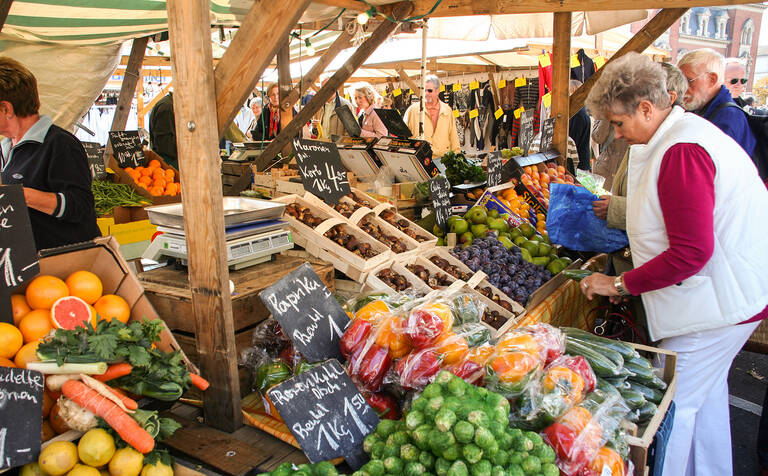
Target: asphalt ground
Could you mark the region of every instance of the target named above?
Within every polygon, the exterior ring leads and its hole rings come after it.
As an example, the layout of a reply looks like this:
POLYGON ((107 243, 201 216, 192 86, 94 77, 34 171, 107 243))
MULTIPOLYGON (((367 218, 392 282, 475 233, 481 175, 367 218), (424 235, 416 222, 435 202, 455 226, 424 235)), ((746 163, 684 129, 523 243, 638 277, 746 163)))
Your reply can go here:
POLYGON ((730 414, 734 476, 756 476, 760 474, 760 470, 757 457, 757 436, 761 411, 765 393, 768 388, 768 355, 745 351, 738 354, 733 363, 729 374, 730 414))

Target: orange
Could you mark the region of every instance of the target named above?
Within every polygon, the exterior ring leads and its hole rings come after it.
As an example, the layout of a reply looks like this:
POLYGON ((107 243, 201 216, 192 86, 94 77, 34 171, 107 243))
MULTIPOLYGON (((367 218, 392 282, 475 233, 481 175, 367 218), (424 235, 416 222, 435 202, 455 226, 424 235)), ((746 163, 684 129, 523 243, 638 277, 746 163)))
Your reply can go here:
POLYGON ((91 306, 83 300, 75 296, 66 296, 56 301, 51 310, 51 322, 53 326, 58 329, 62 329, 73 330, 79 326, 85 327, 88 322, 95 324, 91 310, 91 306))
POLYGON ((0 357, 9 358, 13 358, 22 346, 23 344, 23 336, 20 330, 11 324, 3 322, 0 322, 0 357))
POLYGON ((15 294, 11 296, 12 313, 14 321, 14 325, 18 325, 18 323, 25 315, 31 311, 30 307, 27 303, 26 299, 23 295, 19 294, 15 294))
POLYGON ((165 173, 165 175, 168 180, 173 180, 173 179, 175 176, 175 171, 171 169, 165 169, 164 175, 165 173))
POLYGON ((148 176, 143 176, 139 178, 138 183, 143 184, 149 185, 152 183, 152 179, 148 176))
POLYGON ((80 298, 91 306, 102 295, 103 289, 103 285, 99 277, 95 274, 89 271, 81 270, 73 273, 67 278, 65 282, 69 290, 69 295, 75 296, 80 298))
POLYGON ((124 323, 128 321, 130 317, 130 307, 126 301, 122 297, 112 294, 106 294, 94 303, 94 307, 101 319, 109 321, 115 318, 124 323))
POLYGON ((46 388, 43 393, 42 410, 42 414, 43 418, 47 418, 55 401, 48 390, 46 388))
POLYGON ((156 159, 154 159, 148 162, 148 168, 153 169, 160 167, 161 167, 161 163, 156 159))
POLYGON ((27 302, 32 309, 51 309, 54 302, 62 297, 67 296, 69 291, 64 281, 57 277, 48 275, 42 275, 33 279, 29 284, 25 293, 27 302))
POLYGON ((143 176, 150 176, 152 173, 152 169, 150 168, 145 168, 140 171, 140 175, 143 176))
POLYGON ((149 189, 149 191, 150 195, 155 196, 159 196, 163 195, 164 191, 165 190, 161 187, 153 186, 153 187, 149 189))
POLYGON ((0 357, 0 367, 11 367, 15 368, 16 366, 14 362, 8 358, 0 357))
POLYGON ((16 355, 14 359, 15 364, 20 368, 26 368, 27 362, 35 362, 40 360, 37 357, 36 352, 39 342, 40 341, 33 341, 26 344, 20 348, 16 355))
POLYGON ((51 329, 50 311, 44 310, 35 310, 31 312, 21 320, 18 327, 22 334, 25 343, 38 340, 46 336, 51 329))
POLYGON ((166 187, 167 183, 167 181, 163 178, 157 178, 157 176, 153 182, 153 187, 160 187, 164 189, 166 187))
POLYGON ((163 169, 159 168, 155 168, 152 174, 153 178, 159 178, 157 177, 164 178, 165 178, 165 173, 163 169))

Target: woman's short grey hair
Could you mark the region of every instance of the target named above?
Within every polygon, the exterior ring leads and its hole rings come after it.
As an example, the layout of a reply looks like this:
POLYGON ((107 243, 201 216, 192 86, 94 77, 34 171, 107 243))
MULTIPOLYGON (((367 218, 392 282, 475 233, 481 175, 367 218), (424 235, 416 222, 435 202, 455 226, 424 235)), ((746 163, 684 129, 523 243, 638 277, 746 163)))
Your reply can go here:
POLYGON ((353 92, 362 94, 368 101, 370 105, 375 105, 376 101, 378 95, 374 89, 369 83, 365 82, 360 82, 355 88, 353 92))
POLYGON ((674 91, 677 95, 674 105, 682 106, 683 102, 683 97, 688 88, 688 83, 687 79, 679 68, 669 63, 660 63, 667 76, 667 91, 674 91))
POLYGON ((441 82, 437 75, 430 74, 425 77, 425 83, 432 83, 435 88, 439 89, 441 85, 441 82))
POLYGON ((666 75, 661 66, 646 56, 637 53, 631 52, 611 62, 605 66, 602 74, 591 90, 586 101, 586 105, 591 114, 599 118, 604 118, 608 113, 630 115, 634 114, 641 101, 648 100, 657 107, 662 108, 669 107, 670 99, 666 86, 666 75))
POLYGON ((689 65, 693 68, 697 69, 702 66, 704 67, 704 72, 712 73, 716 74, 718 85, 724 81, 725 63, 725 59, 723 55, 709 48, 702 48, 686 53, 678 62, 677 66, 680 68, 685 65, 689 65))

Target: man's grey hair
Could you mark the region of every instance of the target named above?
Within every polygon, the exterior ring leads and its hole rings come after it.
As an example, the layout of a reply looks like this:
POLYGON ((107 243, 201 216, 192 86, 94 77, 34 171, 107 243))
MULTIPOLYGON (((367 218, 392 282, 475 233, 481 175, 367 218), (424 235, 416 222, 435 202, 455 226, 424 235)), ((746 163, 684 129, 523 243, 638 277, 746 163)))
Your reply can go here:
POLYGON ((661 66, 646 56, 632 52, 608 63, 605 67, 602 74, 591 90, 586 101, 586 105, 591 114, 599 118, 605 118, 608 113, 614 114, 633 115, 641 101, 647 100, 659 108, 665 108, 669 106, 670 100, 666 85, 667 78, 661 66))
POLYGON ((441 82, 437 75, 430 74, 425 77, 425 83, 431 83, 433 84, 435 88, 439 89, 441 85, 441 82))
POLYGON ((704 67, 704 72, 717 74, 716 82, 720 84, 724 82, 725 62, 723 55, 709 48, 702 48, 687 53, 678 61, 677 68, 687 65, 697 69, 702 66, 704 67))
POLYGON ((667 91, 674 91, 677 95, 674 105, 683 106, 683 97, 688 88, 688 81, 687 79, 679 68, 669 63, 660 63, 665 72, 667 77, 667 91))

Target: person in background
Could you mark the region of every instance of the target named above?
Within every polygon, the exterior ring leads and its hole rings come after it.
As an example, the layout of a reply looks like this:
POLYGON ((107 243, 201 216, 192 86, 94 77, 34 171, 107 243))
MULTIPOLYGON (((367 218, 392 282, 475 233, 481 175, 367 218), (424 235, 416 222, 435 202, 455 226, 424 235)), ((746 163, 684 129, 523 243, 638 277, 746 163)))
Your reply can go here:
POLYGON ((581 291, 591 300, 596 295, 609 296, 615 301, 620 296, 641 294, 647 315, 649 336, 663 348, 677 352, 677 380, 675 421, 670 434, 663 467, 663 476, 717 476, 733 474, 731 448, 727 376, 733 359, 768 311, 768 251, 761 241, 768 232, 768 191, 754 171, 753 162, 741 147, 710 122, 671 104, 662 67, 646 56, 632 52, 606 65, 587 98, 589 112, 612 123, 617 139, 622 137, 630 144, 628 168, 627 229, 635 269, 614 277, 595 272, 580 282, 581 291))
POLYGON ((277 83, 272 83, 267 87, 266 94, 268 102, 267 107, 263 108, 262 112, 258 117, 255 126, 251 131, 251 136, 254 141, 265 141, 274 139, 281 130, 279 99, 279 88, 277 83))
POLYGON ((394 105, 394 101, 391 97, 387 96, 382 99, 382 109, 393 109, 394 105))
POLYGON ((750 128, 743 111, 738 108, 723 105, 734 101, 732 96, 723 83, 725 67, 723 56, 713 50, 705 48, 692 51, 684 55, 678 62, 678 66, 688 80, 688 89, 683 100, 685 109, 694 113, 710 121, 738 143, 751 158, 756 144, 756 139, 750 128))
POLYGON ((178 169, 178 159, 177 146, 175 136, 175 117, 173 107, 173 92, 171 91, 157 102, 150 112, 149 122, 150 148, 164 159, 166 163, 178 169))
POLYGON ((36 78, 24 65, 10 58, 0 56, 0 135, 5 137, 0 144, 0 160, 2 183, 6 185, 21 184, 28 209, 35 243, 38 250, 91 240, 100 236, 91 188, 91 173, 83 146, 73 134, 53 124, 49 116, 39 114, 40 103, 36 78))
MULTIPOLYGON (((348 133, 337 114, 336 109, 340 107, 348 107, 354 117, 353 107, 350 102, 339 95, 337 90, 329 98, 320 110, 316 113, 315 118, 319 122, 320 128, 320 138, 326 140, 333 140, 334 136, 346 136, 348 133)), ((330 77, 330 75, 326 75, 321 81, 321 87, 325 85, 330 77)))
POLYGON ((253 140, 252 131, 256 129, 256 127, 258 120, 261 116, 263 108, 263 101, 260 94, 250 99, 249 106, 253 114, 253 118, 250 123, 246 129, 246 135, 249 140, 253 140))
MULTIPOLYGON (((577 168, 591 172, 590 136, 591 130, 591 120, 585 108, 583 107, 572 116, 569 122, 569 136, 573 139, 576 144, 579 158, 577 168)), ((579 80, 570 80, 569 87, 569 94, 573 94, 582 84, 579 80)))
POLYGON ((358 108, 362 111, 358 119, 361 127, 361 137, 380 137, 388 135, 387 129, 381 120, 375 112, 375 107, 377 95, 373 88, 370 84, 364 82, 359 84, 354 91, 355 102, 358 108))
POLYGON ((724 85, 729 91, 735 103, 743 108, 747 105, 745 99, 741 97, 745 90, 745 86, 748 81, 745 68, 739 58, 729 58, 725 60, 724 85))
MULTIPOLYGON (((434 157, 441 157, 449 150, 457 153, 461 151, 456 124, 451 107, 438 99, 441 83, 439 78, 434 75, 427 75, 425 79, 426 86, 424 94, 426 111, 424 125, 424 139, 430 143, 434 157)), ((405 121, 412 134, 412 138, 419 137, 420 108, 418 101, 407 108, 404 115, 405 121)))

